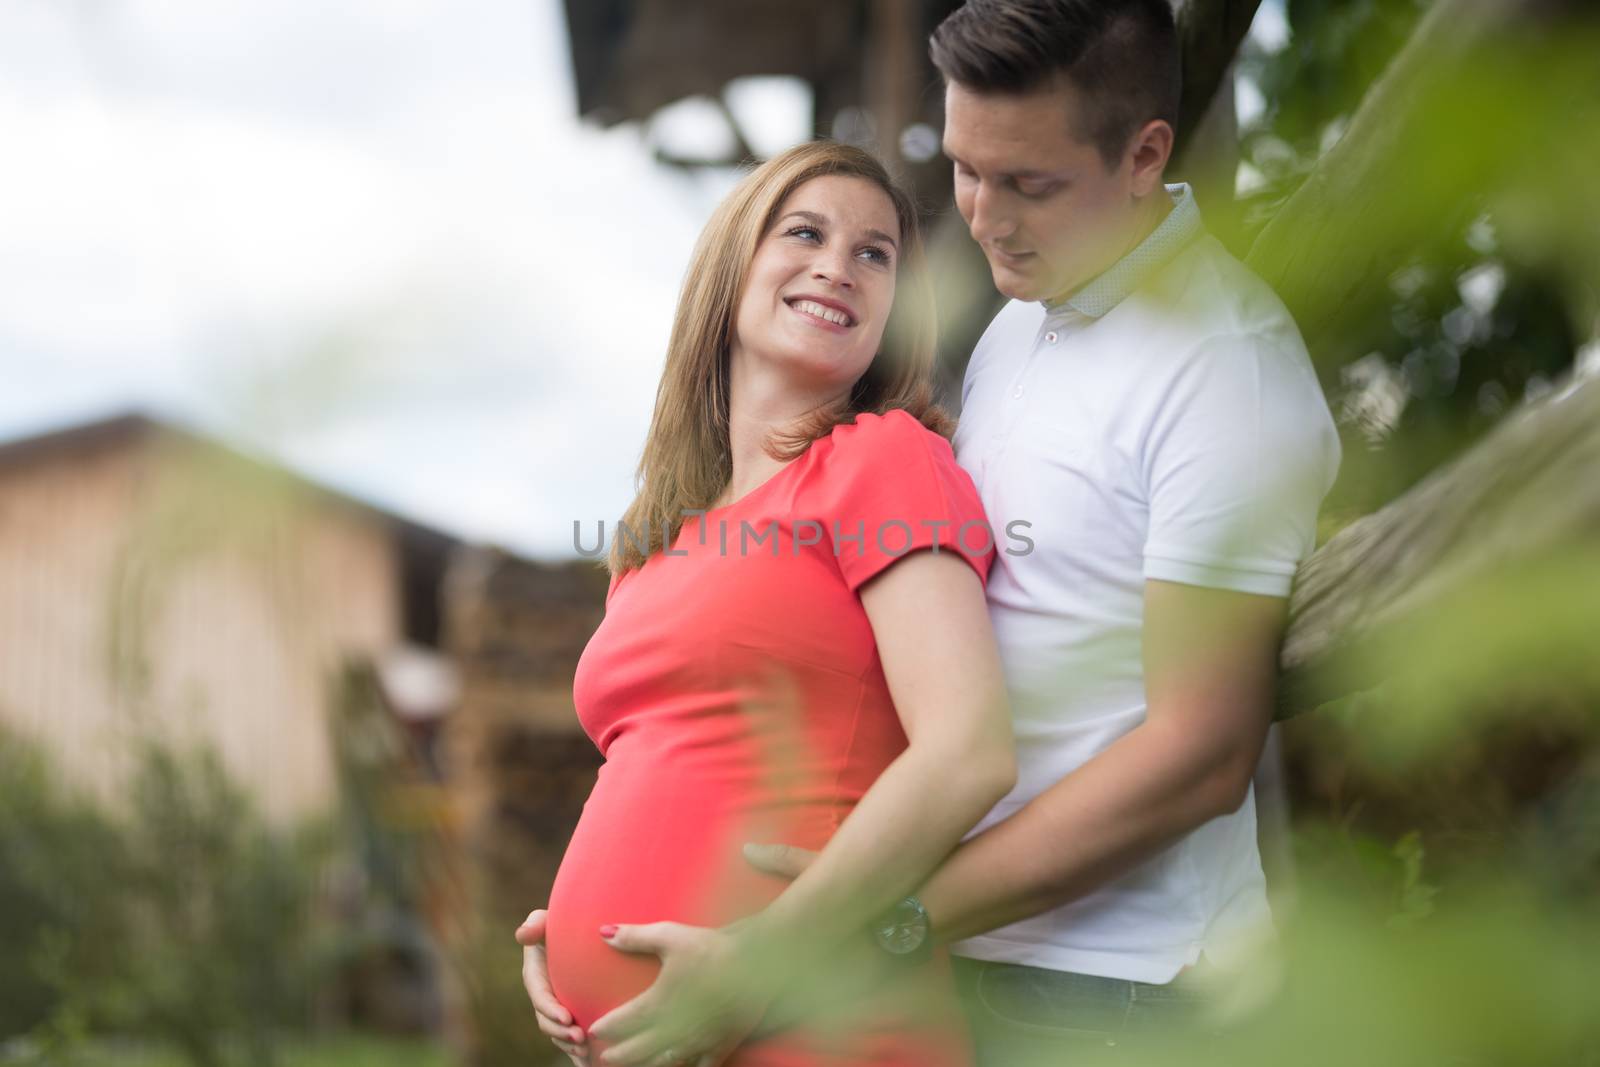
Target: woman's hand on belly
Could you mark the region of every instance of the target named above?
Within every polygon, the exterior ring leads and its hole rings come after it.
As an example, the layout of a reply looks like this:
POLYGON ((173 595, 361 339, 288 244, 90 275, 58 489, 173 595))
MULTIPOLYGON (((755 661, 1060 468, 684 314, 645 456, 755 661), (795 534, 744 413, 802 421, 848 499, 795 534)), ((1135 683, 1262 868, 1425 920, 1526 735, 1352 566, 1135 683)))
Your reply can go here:
POLYGON ((547 911, 536 908, 515 932, 515 939, 523 948, 523 983, 535 1011, 538 1028, 578 1067, 588 1067, 589 1061, 586 1037, 581 1027, 575 1025, 571 1014, 555 997, 550 985, 544 946, 547 911))
POLYGON ((656 955, 662 961, 660 974, 648 990, 594 1022, 589 1034, 611 1046, 601 1057, 601 1063, 629 1067, 661 1061, 718 1064, 757 1027, 773 993, 762 976, 772 968, 764 967, 747 920, 717 929, 666 922, 613 928, 606 942, 621 952, 656 955))

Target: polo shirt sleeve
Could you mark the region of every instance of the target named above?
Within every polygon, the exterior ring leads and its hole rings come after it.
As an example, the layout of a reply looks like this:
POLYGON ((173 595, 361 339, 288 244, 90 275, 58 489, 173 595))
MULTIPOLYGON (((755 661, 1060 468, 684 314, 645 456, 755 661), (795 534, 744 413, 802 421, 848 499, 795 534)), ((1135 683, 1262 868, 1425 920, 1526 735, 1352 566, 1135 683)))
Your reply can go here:
POLYGON ((916 551, 951 552, 966 561, 985 583, 995 556, 995 541, 972 478, 957 464, 949 441, 925 427, 910 413, 896 409, 881 416, 869 413, 857 416, 854 424, 837 427, 832 434, 833 445, 817 487, 816 512, 829 527, 824 535, 846 584, 853 592, 895 562, 916 551))
POLYGON ((1314 549, 1318 509, 1339 465, 1339 442, 1325 399, 1304 355, 1263 336, 1237 335, 1210 339, 1186 359, 1158 405, 1144 451, 1143 463, 1149 502, 1149 527, 1144 552, 1145 578, 1275 596, 1288 596, 1297 567, 1314 549))

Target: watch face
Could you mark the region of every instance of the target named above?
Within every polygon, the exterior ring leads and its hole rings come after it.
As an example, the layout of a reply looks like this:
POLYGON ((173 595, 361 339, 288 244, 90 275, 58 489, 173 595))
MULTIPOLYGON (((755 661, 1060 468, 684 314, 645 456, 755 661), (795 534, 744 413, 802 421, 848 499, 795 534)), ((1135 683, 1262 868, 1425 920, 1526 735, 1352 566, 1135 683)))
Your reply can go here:
POLYGON ((880 926, 878 930, 878 939, 883 948, 896 955, 908 955, 920 948, 927 937, 928 929, 926 913, 917 901, 909 899, 900 902, 880 926))

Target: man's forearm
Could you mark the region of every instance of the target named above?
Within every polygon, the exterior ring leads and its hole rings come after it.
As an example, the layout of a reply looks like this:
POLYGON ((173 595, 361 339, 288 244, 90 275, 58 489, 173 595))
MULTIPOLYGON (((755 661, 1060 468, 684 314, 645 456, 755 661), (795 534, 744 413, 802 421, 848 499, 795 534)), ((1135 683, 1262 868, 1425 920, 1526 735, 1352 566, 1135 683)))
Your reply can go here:
POLYGON ((1195 739, 1178 728, 1182 723, 1146 723, 1136 728, 1002 822, 962 844, 926 884, 920 896, 940 941, 949 942, 974 936, 1058 907, 1106 884, 1212 818, 1236 809, 1256 757, 1244 752, 1211 753, 1196 750, 1195 739))
POLYGON ((938 864, 964 832, 993 804, 1013 779, 972 759, 970 748, 924 752, 915 743, 879 776, 809 868, 760 914, 754 930, 782 941, 790 953, 805 945, 825 955, 914 887, 938 864), (963 756, 968 761, 958 774, 950 770, 963 756))

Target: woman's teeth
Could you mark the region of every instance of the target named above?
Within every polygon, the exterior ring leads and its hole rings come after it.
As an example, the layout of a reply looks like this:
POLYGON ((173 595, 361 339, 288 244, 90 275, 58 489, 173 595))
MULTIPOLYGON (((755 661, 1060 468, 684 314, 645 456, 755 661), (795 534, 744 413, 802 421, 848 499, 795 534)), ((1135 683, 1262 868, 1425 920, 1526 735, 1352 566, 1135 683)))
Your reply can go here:
POLYGON ((832 323, 847 327, 853 325, 853 320, 843 312, 812 301, 804 300, 797 300, 791 306, 798 310, 824 319, 832 323))

